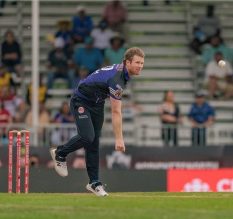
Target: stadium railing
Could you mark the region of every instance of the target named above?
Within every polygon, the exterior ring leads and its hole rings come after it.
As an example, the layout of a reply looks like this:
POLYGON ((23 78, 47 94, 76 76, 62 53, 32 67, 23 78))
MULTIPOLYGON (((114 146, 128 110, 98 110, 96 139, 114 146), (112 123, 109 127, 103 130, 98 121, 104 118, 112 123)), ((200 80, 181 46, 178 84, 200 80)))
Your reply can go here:
MULTIPOLYGON (((199 137, 195 135, 192 141, 192 127, 187 125, 168 126, 156 125, 150 125, 142 124, 144 125, 139 125, 135 128, 131 129, 124 129, 124 133, 125 141, 126 145, 141 146, 152 146, 156 147, 167 146, 196 146, 199 138, 200 146, 209 145, 213 146, 232 145, 233 139, 233 132, 232 125, 221 124, 217 124, 210 127, 206 128, 206 144, 203 135, 203 129, 200 130, 199 137), (177 145, 175 145, 173 140, 176 136, 177 140, 177 145), (162 129, 164 133, 162 139, 162 129)), ((7 145, 8 143, 8 130, 19 130, 26 129, 31 132, 31 141, 33 144, 33 137, 38 136, 38 145, 32 145, 35 146, 42 146, 46 147, 59 145, 64 143, 69 140, 72 136, 76 135, 76 128, 74 124, 56 124, 52 124, 42 125, 37 127, 36 130, 24 124, 0 124, 0 146, 7 145), (34 135, 36 131, 38 135, 34 135)), ((114 145, 114 138, 112 130, 107 126, 103 127, 101 139, 101 145, 107 146, 110 145, 114 145)))

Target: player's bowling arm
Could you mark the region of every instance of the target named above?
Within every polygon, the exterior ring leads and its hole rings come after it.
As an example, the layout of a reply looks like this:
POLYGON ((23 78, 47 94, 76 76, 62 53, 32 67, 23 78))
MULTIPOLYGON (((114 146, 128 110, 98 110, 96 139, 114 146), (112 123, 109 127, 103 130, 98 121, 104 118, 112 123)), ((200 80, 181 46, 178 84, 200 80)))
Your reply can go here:
POLYGON ((111 97, 110 96, 111 109, 112 119, 113 129, 116 139, 120 139, 123 138, 122 129, 122 117, 121 108, 122 104, 120 100, 117 100, 111 97))
POLYGON ((121 113, 122 102, 119 100, 113 99, 115 98, 110 97, 111 108, 112 116, 112 120, 113 130, 115 137, 115 149, 121 151, 125 151, 125 147, 123 138, 122 129, 122 111, 121 113))

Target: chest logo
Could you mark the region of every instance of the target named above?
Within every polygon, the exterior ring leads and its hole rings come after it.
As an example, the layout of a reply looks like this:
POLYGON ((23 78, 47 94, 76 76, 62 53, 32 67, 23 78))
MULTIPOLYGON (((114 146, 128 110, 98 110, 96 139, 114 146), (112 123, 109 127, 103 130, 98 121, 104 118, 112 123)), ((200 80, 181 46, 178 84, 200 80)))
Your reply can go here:
POLYGON ((84 107, 80 107, 79 106, 78 111, 80 114, 84 113, 85 109, 84 111, 84 107))
POLYGON ((121 98, 123 94, 123 90, 118 89, 118 90, 115 91, 115 95, 117 98, 121 98))
POLYGON ((116 85, 117 89, 115 92, 115 96, 119 98, 121 98, 123 94, 123 90, 121 86, 118 84, 116 85))
POLYGON ((121 86, 118 84, 116 86, 117 89, 116 90, 110 87, 110 93, 114 95, 116 98, 120 99, 121 98, 123 94, 123 90, 121 86))

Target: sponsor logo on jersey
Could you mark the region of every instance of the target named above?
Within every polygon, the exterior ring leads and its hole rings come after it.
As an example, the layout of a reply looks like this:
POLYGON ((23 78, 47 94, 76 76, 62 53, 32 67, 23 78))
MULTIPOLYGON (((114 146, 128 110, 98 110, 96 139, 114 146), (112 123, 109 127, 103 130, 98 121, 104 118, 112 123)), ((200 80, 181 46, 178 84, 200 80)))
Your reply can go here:
POLYGON ((85 109, 84 111, 84 107, 80 107, 79 106, 78 111, 80 114, 84 113, 85 109))
POLYGON ((85 119, 89 117, 86 115, 79 115, 78 118, 81 119, 85 119))
POLYGON ((121 98, 123 94, 123 90, 121 86, 118 84, 116 86, 117 89, 115 91, 114 89, 110 87, 110 93, 116 97, 118 99, 120 99, 121 98))

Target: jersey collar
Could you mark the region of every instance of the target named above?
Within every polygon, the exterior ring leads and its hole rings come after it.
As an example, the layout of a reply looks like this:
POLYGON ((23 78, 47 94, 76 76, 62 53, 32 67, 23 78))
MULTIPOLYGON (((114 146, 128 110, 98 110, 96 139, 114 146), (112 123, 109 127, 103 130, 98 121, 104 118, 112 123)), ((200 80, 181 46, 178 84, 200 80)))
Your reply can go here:
POLYGON ((128 80, 129 82, 130 78, 129 74, 125 66, 123 68, 124 77, 127 82, 128 80))

